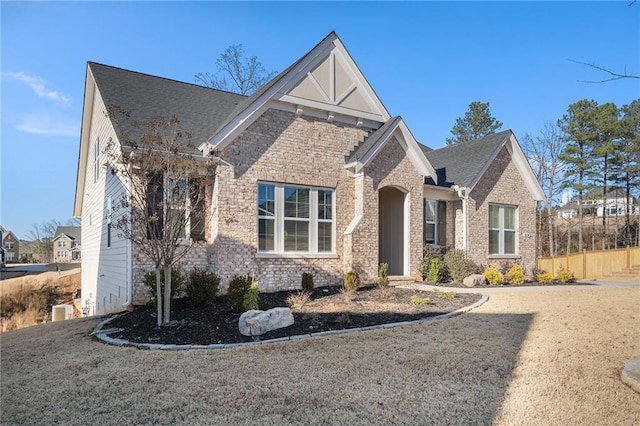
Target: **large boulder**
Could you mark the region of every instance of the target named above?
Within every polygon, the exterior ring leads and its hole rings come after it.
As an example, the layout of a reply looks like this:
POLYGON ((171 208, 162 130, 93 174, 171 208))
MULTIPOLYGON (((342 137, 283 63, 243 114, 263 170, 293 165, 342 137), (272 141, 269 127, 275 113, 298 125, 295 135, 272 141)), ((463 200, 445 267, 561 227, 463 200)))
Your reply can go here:
POLYGON ((256 310, 250 310, 244 313, 240 316, 238 324, 240 333, 245 336, 259 336, 273 330, 286 327, 292 325, 294 322, 293 314, 289 308, 280 307, 271 309, 266 311, 256 310))
POLYGON ((463 285, 467 287, 472 287, 486 285, 486 279, 484 275, 480 274, 473 274, 463 279, 463 285))

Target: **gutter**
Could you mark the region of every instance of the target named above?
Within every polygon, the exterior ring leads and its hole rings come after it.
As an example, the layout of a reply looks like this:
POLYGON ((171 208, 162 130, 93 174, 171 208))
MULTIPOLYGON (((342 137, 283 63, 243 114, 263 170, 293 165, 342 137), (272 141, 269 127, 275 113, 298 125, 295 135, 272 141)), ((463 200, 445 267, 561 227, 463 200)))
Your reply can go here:
MULTIPOLYGON (((127 275, 126 273, 127 285, 127 297, 126 301, 122 305, 122 307, 128 310, 131 309, 132 305, 133 270, 132 265, 132 244, 131 239, 127 238, 126 261, 127 275)), ((129 187, 128 190, 130 194, 132 182, 130 180, 127 182, 129 187)), ((132 209, 131 205, 129 208, 132 209)))

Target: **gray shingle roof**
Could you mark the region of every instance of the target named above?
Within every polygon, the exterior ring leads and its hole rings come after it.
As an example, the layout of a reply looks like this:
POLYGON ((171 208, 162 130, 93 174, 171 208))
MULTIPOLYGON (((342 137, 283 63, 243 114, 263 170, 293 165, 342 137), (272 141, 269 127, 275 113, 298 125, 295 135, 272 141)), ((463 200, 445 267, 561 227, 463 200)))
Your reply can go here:
POLYGON ((363 158, 371 148, 373 148, 379 140, 388 130, 396 125, 401 119, 400 115, 390 119, 379 128, 368 136, 349 153, 345 158, 345 164, 348 164, 352 162, 363 158))
POLYGON ((120 142, 126 145, 127 141, 134 142, 136 138, 142 135, 142 131, 131 127, 136 122, 143 124, 153 117, 161 116, 168 120, 174 115, 179 119, 179 130, 191 133, 192 138, 191 143, 196 147, 210 137, 223 124, 238 105, 249 98, 242 95, 208 88, 194 84, 186 83, 122 69, 89 61, 88 65, 95 79, 99 91, 107 108, 114 106, 129 113, 130 119, 119 118, 114 124, 120 142))
POLYGON ((489 135, 479 139, 464 143, 448 146, 437 150, 433 150, 421 144, 421 147, 425 155, 436 171, 437 175, 437 182, 430 182, 442 186, 449 187, 453 185, 457 185, 461 187, 470 187, 477 179, 498 148, 502 146, 512 134, 512 130, 506 130, 501 132, 489 135))
POLYGON ((58 237, 59 235, 64 234, 73 239, 77 241, 81 240, 81 226, 58 226, 54 235, 54 239, 58 237))

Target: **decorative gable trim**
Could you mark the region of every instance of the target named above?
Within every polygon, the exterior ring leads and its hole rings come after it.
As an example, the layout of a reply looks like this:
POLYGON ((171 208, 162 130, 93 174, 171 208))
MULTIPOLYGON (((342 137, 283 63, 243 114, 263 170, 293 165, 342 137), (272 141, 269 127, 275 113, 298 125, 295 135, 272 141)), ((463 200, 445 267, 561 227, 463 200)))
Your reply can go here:
POLYGON ((340 115, 353 117, 360 120, 364 119, 380 123, 387 121, 391 117, 386 109, 364 77, 334 31, 322 41, 288 70, 284 75, 277 77, 275 83, 259 96, 234 118, 207 141, 198 147, 206 154, 210 150, 222 150, 238 136, 268 109, 273 106, 273 101, 278 101, 293 105, 295 109, 305 113, 307 108, 323 111, 326 118, 328 112, 334 112, 333 116, 340 115), (372 106, 373 112, 359 111, 340 105, 354 90, 347 89, 332 101, 330 96, 326 96, 322 99, 328 103, 292 96, 287 93, 309 75, 321 62, 330 57, 339 57, 339 61, 347 65, 345 72, 354 79, 356 87, 363 92, 367 104, 372 106))

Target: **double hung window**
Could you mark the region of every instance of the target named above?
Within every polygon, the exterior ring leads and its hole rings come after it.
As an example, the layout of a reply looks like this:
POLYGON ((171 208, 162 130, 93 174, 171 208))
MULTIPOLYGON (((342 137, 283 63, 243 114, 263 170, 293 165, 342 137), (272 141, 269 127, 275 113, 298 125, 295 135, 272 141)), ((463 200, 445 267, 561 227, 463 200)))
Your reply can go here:
POLYGON ((489 205, 489 255, 516 255, 516 223, 517 219, 516 214, 516 207, 512 206, 496 205, 489 205))
POLYGON ((428 200, 424 199, 424 244, 437 244, 437 220, 438 202, 433 200, 428 200))
POLYGON ((334 213, 334 191, 330 189, 306 187, 271 183, 258 183, 258 252, 287 253, 333 253, 335 240, 334 213))

